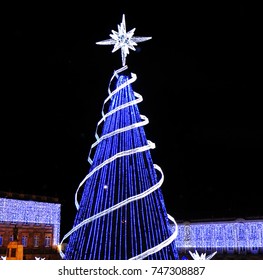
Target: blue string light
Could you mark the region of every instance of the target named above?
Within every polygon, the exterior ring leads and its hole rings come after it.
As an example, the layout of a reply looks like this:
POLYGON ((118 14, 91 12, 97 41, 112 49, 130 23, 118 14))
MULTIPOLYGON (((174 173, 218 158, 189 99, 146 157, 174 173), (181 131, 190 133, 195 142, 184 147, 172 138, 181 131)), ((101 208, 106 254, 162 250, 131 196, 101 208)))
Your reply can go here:
POLYGON ((156 146, 147 139, 143 126, 149 123, 147 118, 139 113, 137 104, 142 101, 142 97, 132 89, 132 83, 136 80, 136 76, 132 72, 130 76, 118 74, 127 69, 126 65, 114 73, 109 85, 109 97, 104 102, 102 112, 102 118, 98 123, 95 135, 96 141, 91 147, 88 160, 91 164, 89 173, 82 181, 76 191, 75 200, 77 211, 72 230, 65 235, 61 242, 70 237, 65 253, 61 252, 61 256, 65 259, 79 260, 84 259, 90 260, 123 259, 135 259, 171 260, 178 259, 178 255, 174 240, 177 235, 177 225, 174 219, 167 213, 160 187, 163 181, 163 174, 161 168, 153 163, 150 150, 156 146), (114 90, 110 91, 111 83, 115 77, 116 83, 114 90), (78 199, 78 192, 83 188, 80 203, 78 199), (98 126, 103 124, 101 135, 98 134, 98 126), (104 108, 108 104, 108 112, 104 114, 104 108), (171 230, 170 223, 174 223, 174 231, 171 230), (91 157, 92 151, 96 146, 93 159, 91 157))

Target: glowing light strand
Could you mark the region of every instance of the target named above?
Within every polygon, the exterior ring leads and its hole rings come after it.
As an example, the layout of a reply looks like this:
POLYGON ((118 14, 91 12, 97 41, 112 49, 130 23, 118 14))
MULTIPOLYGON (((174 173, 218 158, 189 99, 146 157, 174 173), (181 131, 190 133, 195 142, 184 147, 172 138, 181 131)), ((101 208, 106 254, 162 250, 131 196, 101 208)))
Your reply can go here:
MULTIPOLYGON (((102 112, 101 110, 102 117, 97 124, 95 132, 95 137, 97 141, 91 145, 91 146, 88 157, 88 161, 91 165, 93 161, 91 158, 91 154, 93 149, 99 142, 100 137, 99 137, 98 133, 98 129, 102 123, 106 120, 106 118, 110 116, 118 111, 130 106, 137 104, 143 101, 143 99, 141 95, 135 92, 134 91, 134 95, 137 99, 126 103, 121 105, 110 111, 106 114, 104 112, 104 108, 108 101, 120 90, 124 88, 128 85, 134 82, 137 78, 136 74, 132 73, 131 74, 131 79, 129 79, 127 83, 122 84, 122 85, 111 92, 110 87, 112 82, 115 77, 118 77, 118 74, 128 68, 127 65, 115 71, 109 82, 108 91, 109 95, 105 100, 102 107, 102 112)), ((147 119, 146 117, 142 116, 142 118, 147 119)))
POLYGON ((174 223, 175 229, 173 233, 169 238, 165 240, 161 243, 154 247, 149 249, 146 251, 134 257, 130 258, 130 260, 139 260, 143 259, 152 254, 155 253, 165 247, 172 243, 174 241, 178 234, 178 229, 177 224, 175 220, 171 215, 167 214, 168 215, 168 219, 174 223))
POLYGON ((124 151, 116 154, 107 160, 106 160, 95 168, 83 179, 78 188, 75 195, 75 204, 77 209, 79 209, 79 204, 77 199, 77 195, 80 188, 85 182, 88 178, 89 178, 96 172, 103 167, 111 162, 112 162, 118 158, 133 154, 145 151, 151 149, 155 148, 155 144, 148 140, 148 145, 144 146, 134 149, 124 151))
MULTIPOLYGON (((69 237, 72 233, 84 225, 109 213, 116 210, 121 207, 127 204, 136 200, 141 199, 153 192, 157 189, 160 188, 163 182, 163 174, 161 168, 155 164, 154 166, 160 173, 161 171, 162 176, 160 180, 157 184, 153 186, 149 189, 142 193, 129 198, 103 211, 89 218, 84 220, 67 233, 63 238, 61 242, 61 245, 65 239, 69 237)), ((133 260, 138 259, 142 259, 149 255, 154 253, 169 245, 172 241, 173 242, 176 237, 178 233, 178 230, 177 225, 173 217, 168 214, 168 218, 172 221, 175 227, 174 233, 166 240, 157 246, 148 250, 145 252, 130 259, 133 260)), ((64 254, 61 250, 61 255, 63 259, 64 255, 64 254)))
MULTIPOLYGON (((109 213, 118 209, 127 204, 145 197, 156 190, 162 185, 163 181, 163 174, 161 168, 154 164, 153 167, 160 172, 162 176, 158 183, 153 186, 145 191, 139 194, 130 197, 90 217, 77 224, 73 229, 66 234, 62 240, 61 243, 73 233, 84 225, 99 218, 104 216, 109 213)), ((77 194, 80 188, 85 182, 89 178, 96 172, 104 166, 115 160, 115 159, 136 153, 142 152, 156 147, 151 141, 147 140, 148 145, 120 152, 111 157, 103 162, 95 168, 83 179, 78 188, 75 194, 75 204, 77 209, 79 209, 79 204, 77 200, 77 194)), ((174 241, 178 233, 177 225, 174 219, 168 214, 168 218, 174 225, 174 231, 172 235, 165 240, 159 244, 151 248, 140 254, 129 259, 133 260, 138 259, 142 259, 146 257, 159 251, 170 244, 174 241)), ((97 145, 101 141, 116 134, 142 126, 148 123, 148 119, 144 116, 139 115, 145 120, 142 122, 127 126, 121 129, 115 130, 114 132, 107 134, 100 138, 97 133, 97 129, 95 136, 97 140, 92 146, 91 149, 97 145)), ((128 106, 132 106, 142 100, 139 94, 136 94, 137 100, 132 101, 115 108, 114 113, 128 106)), ((120 87, 122 88, 126 87, 129 84, 136 80, 136 76, 132 74, 132 79, 130 79, 125 83, 120 87)), ((105 115, 102 108, 102 119, 98 123, 97 128, 108 116, 112 114, 112 111, 105 115)), ((114 92, 109 92, 109 96, 112 96, 120 90, 119 86, 114 92)), ((61 257, 64 258, 65 254, 60 250, 61 257)), ((109 97, 104 101, 103 109, 105 104, 110 98, 109 97)), ((114 77, 119 71, 114 73, 110 83, 114 77)), ((124 67, 123 69, 128 67, 124 67)))
MULTIPOLYGON (((143 121, 139 123, 128 126, 111 133, 107 135, 105 135, 100 138, 97 132, 99 127, 106 118, 115 113, 129 106, 132 106, 142 101, 143 99, 141 95, 135 92, 134 93, 138 100, 131 101, 122 105, 118 107, 106 114, 104 113, 104 109, 105 105, 114 95, 127 86, 137 80, 137 76, 133 73, 131 73, 131 79, 124 83, 113 91, 110 90, 111 84, 114 78, 119 76, 117 75, 129 67, 125 66, 115 71, 109 82, 108 91, 109 95, 104 102, 101 114, 102 114, 102 118, 97 124, 95 135, 97 141, 92 144, 91 147, 88 158, 89 163, 92 164, 93 160, 91 158, 91 152, 94 147, 100 142, 104 139, 108 138, 116 134, 132 129, 136 127, 143 126, 149 123, 149 119, 145 116, 141 115, 140 116, 143 121)), ((80 189, 88 178, 90 178, 93 174, 93 173, 112 161, 122 156, 129 155, 133 153, 146 151, 145 150, 146 147, 142 147, 128 151, 124 151, 117 154, 100 165, 98 166, 83 179, 79 185, 75 193, 75 205, 77 209, 79 208, 78 197, 78 193, 80 189)), ((155 144, 148 140, 148 148, 151 149, 155 148, 155 144)))

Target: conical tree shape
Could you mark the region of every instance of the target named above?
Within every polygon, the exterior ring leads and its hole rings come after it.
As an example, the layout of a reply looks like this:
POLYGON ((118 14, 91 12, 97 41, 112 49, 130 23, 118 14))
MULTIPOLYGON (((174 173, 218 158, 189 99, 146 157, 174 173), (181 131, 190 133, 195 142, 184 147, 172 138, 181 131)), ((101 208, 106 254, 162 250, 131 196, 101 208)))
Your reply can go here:
POLYGON ((143 126, 147 123, 147 118, 140 115, 137 103, 139 95, 133 91, 132 86, 128 82, 131 78, 127 75, 119 75, 117 79, 115 93, 110 97, 108 112, 105 116, 101 134, 95 145, 95 151, 89 174, 83 187, 81 198, 74 222, 74 226, 65 252, 64 259, 71 260, 124 260, 131 259, 166 260, 176 260, 178 256, 174 241, 174 233, 172 232, 160 186, 162 174, 153 163, 150 150, 154 145, 147 140, 143 126))

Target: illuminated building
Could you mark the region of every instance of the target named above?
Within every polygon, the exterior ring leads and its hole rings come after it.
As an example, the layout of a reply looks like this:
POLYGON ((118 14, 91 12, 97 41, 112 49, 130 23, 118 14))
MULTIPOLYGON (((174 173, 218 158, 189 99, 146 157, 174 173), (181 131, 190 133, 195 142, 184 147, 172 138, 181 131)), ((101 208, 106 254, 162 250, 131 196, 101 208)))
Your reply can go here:
POLYGON ((176 242, 178 250, 181 255, 187 255, 189 251, 193 252, 195 250, 209 254, 213 252, 217 251, 215 258, 220 259, 263 259, 263 218, 240 219, 211 221, 207 220, 206 221, 178 222, 178 235, 176 239, 176 242))
POLYGON ((57 199, 44 196, 24 195, 25 194, 6 193, 0 192, 0 255, 5 256, 8 243, 14 240, 14 236, 13 232, 15 225, 18 230, 18 242, 23 245, 24 251, 24 259, 35 259, 35 257, 41 257, 47 259, 61 259, 57 251, 57 247, 60 237, 60 228, 61 206, 57 201, 57 199))

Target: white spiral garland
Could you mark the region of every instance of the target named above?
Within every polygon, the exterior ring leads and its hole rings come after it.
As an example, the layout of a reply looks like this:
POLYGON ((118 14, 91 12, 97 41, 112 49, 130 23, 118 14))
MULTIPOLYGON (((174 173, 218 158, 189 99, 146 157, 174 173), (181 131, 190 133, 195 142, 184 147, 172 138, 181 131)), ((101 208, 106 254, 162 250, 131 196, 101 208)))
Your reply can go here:
MULTIPOLYGON (((131 72, 131 78, 125 83, 111 92, 110 88, 112 80, 116 77, 118 77, 118 74, 128 68, 126 64, 125 66, 115 71, 113 75, 110 80, 108 90, 109 96, 105 99, 102 110, 102 117, 97 124, 95 135, 96 141, 91 146, 88 158, 89 163, 92 164, 92 160, 90 156, 93 148, 97 145, 103 140, 119 133, 129 130, 133 129, 137 127, 143 126, 149 123, 148 118, 140 114, 142 121, 138 123, 130 125, 99 137, 97 133, 99 125, 109 116, 118 111, 126 107, 142 102, 143 99, 141 95, 135 92, 134 93, 136 99, 124 104, 105 114, 103 110, 105 105, 111 98, 115 94, 121 89, 134 82, 137 78, 135 74, 131 72)), ((158 165, 154 164, 154 168, 161 173, 161 178, 158 183, 154 185, 150 188, 143 192, 134 196, 128 198, 118 203, 113 206, 106 209, 84 220, 80 223, 74 227, 64 236, 59 245, 60 249, 63 242, 67 238, 74 232, 80 228, 84 225, 97 219, 127 204, 145 197, 161 187, 164 177, 162 170, 158 165)), ((155 148, 155 144, 147 139, 147 145, 132 149, 120 152, 108 159, 103 162, 95 168, 82 180, 77 189, 75 193, 75 205, 78 211, 79 205, 77 197, 79 189, 81 188, 88 178, 90 178, 93 174, 106 165, 118 158, 137 153, 146 151, 147 150, 155 148)), ((128 260, 141 260, 152 254, 156 253, 173 242, 178 234, 178 227, 176 222, 173 217, 168 214, 168 218, 174 225, 175 229, 171 236, 156 246, 149 249, 140 254, 133 257, 128 260)), ((63 259, 65 254, 60 250, 60 254, 63 259)))

